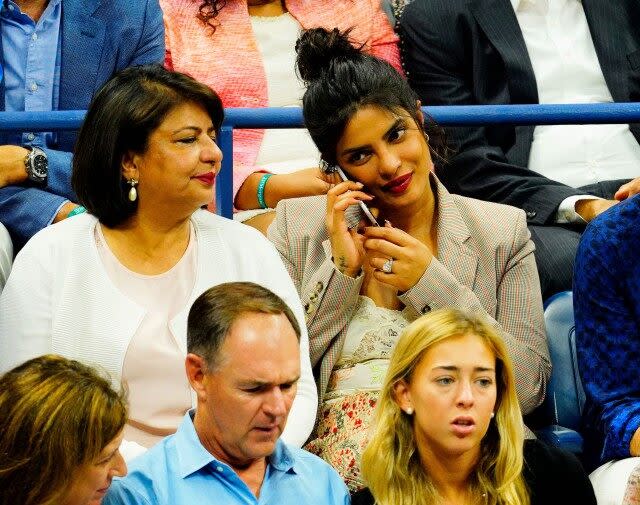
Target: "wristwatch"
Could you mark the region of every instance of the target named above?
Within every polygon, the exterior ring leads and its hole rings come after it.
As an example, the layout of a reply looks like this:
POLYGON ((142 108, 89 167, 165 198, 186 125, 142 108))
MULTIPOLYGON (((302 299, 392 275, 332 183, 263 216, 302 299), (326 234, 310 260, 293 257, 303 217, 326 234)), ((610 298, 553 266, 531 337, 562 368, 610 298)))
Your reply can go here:
POLYGON ((25 148, 30 150, 24 161, 27 174, 29 180, 37 184, 42 185, 46 184, 48 173, 48 159, 46 153, 40 148, 33 146, 24 146, 25 148))

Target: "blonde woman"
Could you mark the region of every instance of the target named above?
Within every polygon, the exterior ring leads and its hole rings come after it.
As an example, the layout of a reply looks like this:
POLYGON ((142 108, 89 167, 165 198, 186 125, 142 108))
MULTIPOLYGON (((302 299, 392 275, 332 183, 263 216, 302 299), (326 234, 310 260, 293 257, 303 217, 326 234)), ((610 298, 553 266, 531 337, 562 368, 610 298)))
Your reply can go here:
POLYGON ((522 418, 516 395, 512 365, 502 338, 483 318, 453 309, 441 309, 419 319, 406 328, 391 358, 377 408, 375 430, 362 458, 362 473, 369 486, 353 497, 352 504, 403 505, 433 504, 444 505, 539 505, 568 504, 595 505, 596 501, 588 478, 575 456, 532 440, 523 441, 522 418))
POLYGON ((30 360, 0 376, 0 492, 0 505, 97 505, 101 503, 114 476, 124 476, 128 469, 119 451, 127 415, 126 401, 123 392, 115 392, 110 385, 110 381, 86 365, 54 355, 46 355, 30 360))

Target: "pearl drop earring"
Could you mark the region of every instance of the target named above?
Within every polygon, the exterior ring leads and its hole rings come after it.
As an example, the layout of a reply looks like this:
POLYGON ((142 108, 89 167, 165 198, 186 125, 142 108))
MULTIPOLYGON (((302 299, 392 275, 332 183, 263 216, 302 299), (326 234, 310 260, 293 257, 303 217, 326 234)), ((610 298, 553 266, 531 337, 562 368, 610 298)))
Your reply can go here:
POLYGON ((408 415, 412 415, 413 413, 413 408, 411 407, 407 407, 405 410, 406 414, 408 415))
POLYGON ((131 187, 129 191, 128 196, 129 200, 132 202, 136 201, 137 197, 137 191, 136 187, 138 183, 138 179, 131 178, 127 180, 127 182, 131 187))

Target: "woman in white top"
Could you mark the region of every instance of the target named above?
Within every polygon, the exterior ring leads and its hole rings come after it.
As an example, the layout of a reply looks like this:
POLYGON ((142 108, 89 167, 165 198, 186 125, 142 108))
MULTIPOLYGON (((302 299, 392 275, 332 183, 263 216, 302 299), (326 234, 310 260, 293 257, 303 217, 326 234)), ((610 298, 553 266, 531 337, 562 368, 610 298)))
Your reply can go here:
POLYGON ((27 359, 46 353, 57 353, 76 360, 98 364, 128 383, 131 416, 124 437, 146 446, 175 431, 185 411, 192 407, 192 396, 184 371, 187 314, 194 299, 208 288, 227 281, 252 281, 274 291, 290 305, 304 330, 301 340, 302 375, 284 439, 300 446, 310 433, 315 419, 317 397, 310 366, 306 328, 298 295, 274 247, 255 230, 199 209, 212 199, 214 180, 223 157, 214 140, 223 118, 222 102, 211 89, 185 75, 153 66, 126 69, 108 82, 94 98, 80 133, 74 156, 72 183, 79 200, 88 212, 42 230, 20 252, 0 301, 0 370, 6 370, 27 359))

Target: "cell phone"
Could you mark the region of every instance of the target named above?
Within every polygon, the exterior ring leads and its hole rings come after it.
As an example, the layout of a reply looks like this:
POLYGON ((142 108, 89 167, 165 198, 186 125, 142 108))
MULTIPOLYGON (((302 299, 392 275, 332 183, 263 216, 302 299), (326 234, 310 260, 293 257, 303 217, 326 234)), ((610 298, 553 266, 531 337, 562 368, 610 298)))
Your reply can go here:
MULTIPOLYGON (((376 219, 373 215, 370 210, 364 202, 360 201, 359 200, 358 205, 362 212, 373 226, 380 226, 376 219)), ((346 175, 340 167, 336 164, 335 170, 339 175, 342 181, 349 181, 346 175)), ((358 223, 360 220, 358 216, 358 223)), ((353 225, 355 226, 358 224, 356 223, 353 225)), ((353 226, 349 226, 350 229, 353 226)))

